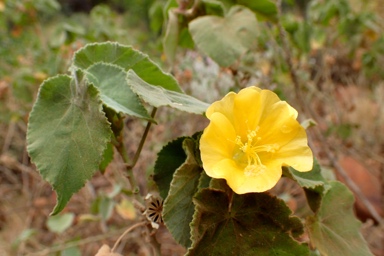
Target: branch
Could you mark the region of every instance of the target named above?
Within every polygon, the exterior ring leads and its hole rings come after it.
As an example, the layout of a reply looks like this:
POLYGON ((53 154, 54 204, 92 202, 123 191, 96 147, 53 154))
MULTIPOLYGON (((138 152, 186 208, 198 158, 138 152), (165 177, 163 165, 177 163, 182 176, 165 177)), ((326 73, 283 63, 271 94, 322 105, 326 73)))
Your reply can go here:
POLYGON ((304 101, 301 93, 299 80, 296 72, 293 65, 292 57, 290 53, 290 45, 289 43, 287 34, 281 23, 282 12, 281 7, 282 0, 277 0, 276 6, 277 8, 277 22, 278 28, 282 42, 282 47, 284 54, 285 60, 288 66, 289 72, 294 86, 295 92, 296 101, 298 102, 301 109, 304 110, 306 105, 304 101))
MULTIPOLYGON (((317 131, 315 135, 317 141, 319 141, 322 145, 323 150, 326 152, 328 158, 339 175, 342 176, 346 183, 349 187, 356 195, 367 209, 373 218, 379 223, 384 225, 384 221, 370 202, 365 196, 360 189, 347 174, 338 162, 335 156, 332 152, 331 146, 327 143, 325 138, 321 131, 317 131)), ((295 96, 298 103, 300 107, 304 114, 309 114, 313 117, 315 115, 310 105, 305 103, 302 96, 300 82, 293 66, 292 57, 290 53, 290 47, 286 32, 281 24, 281 19, 282 13, 281 6, 282 0, 277 0, 276 6, 277 6, 278 23, 278 27, 280 34, 285 57, 289 70, 295 90, 295 96)))
POLYGON ((111 253, 113 253, 116 249, 118 245, 124 236, 134 229, 136 228, 144 225, 148 223, 145 221, 142 222, 140 222, 133 225, 126 230, 118 239, 115 243, 112 249, 111 248, 111 253))

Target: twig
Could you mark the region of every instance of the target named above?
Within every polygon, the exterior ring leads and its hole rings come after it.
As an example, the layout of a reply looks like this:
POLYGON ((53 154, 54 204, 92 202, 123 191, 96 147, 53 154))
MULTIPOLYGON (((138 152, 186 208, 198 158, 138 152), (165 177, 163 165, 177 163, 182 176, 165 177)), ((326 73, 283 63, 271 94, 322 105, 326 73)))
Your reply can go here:
POLYGON ((155 256, 161 256, 161 246, 154 236, 155 235, 149 235, 150 242, 152 246, 154 253, 155 256))
MULTIPOLYGON (((338 162, 336 158, 332 152, 332 149, 330 145, 326 143, 326 140, 323 135, 319 130, 315 135, 318 141, 322 143, 322 146, 333 166, 336 170, 340 176, 342 176, 345 182, 361 201, 367 209, 371 215, 378 223, 383 224, 384 222, 383 220, 376 210, 365 196, 357 185, 350 178, 338 162)), ((300 88, 300 83, 297 75, 292 63, 292 58, 289 50, 290 48, 286 32, 282 26, 280 21, 282 16, 281 5, 282 0, 277 0, 276 7, 277 5, 278 23, 278 27, 280 34, 282 42, 282 46, 285 53, 286 60, 295 90, 295 96, 298 103, 304 114, 308 113, 313 116, 314 112, 311 108, 311 106, 304 103, 300 88)), ((313 129, 314 131, 318 129, 313 129)))
MULTIPOLYGON (((124 161, 126 168, 127 176, 132 188, 133 193, 136 194, 140 191, 139 190, 135 177, 134 179, 133 170, 133 169, 137 162, 141 153, 143 147, 152 123, 151 121, 148 121, 147 125, 144 131, 143 135, 141 139, 138 147, 133 158, 132 162, 129 164, 129 160, 124 146, 124 142, 120 141, 119 145, 117 148, 118 151, 122 157, 124 161)), ((151 118, 155 118, 154 117, 156 113, 157 109, 156 107, 152 109, 151 118)))
POLYGON ((277 0, 276 7, 277 5, 277 16, 278 14, 277 22, 278 28, 282 42, 282 46, 286 63, 287 63, 290 75, 294 86, 295 92, 296 101, 298 102, 300 107, 302 108, 307 105, 303 102, 303 98, 301 93, 299 80, 294 68, 292 58, 290 52, 290 47, 287 34, 281 23, 282 12, 281 8, 282 0, 277 0))
POLYGON ((10 126, 9 124, 8 130, 5 137, 4 142, 2 149, 2 153, 5 153, 9 148, 12 142, 13 137, 15 132, 16 122, 15 120, 11 119, 10 126))
MULTIPOLYGON (((152 123, 153 122, 149 121, 148 122, 143 135, 140 142, 137 150, 135 154, 131 164, 126 166, 128 167, 126 168, 132 169, 136 164, 138 160, 141 153, 143 147, 152 123)), ((154 117, 157 111, 157 109, 158 108, 154 107, 151 114, 151 118, 155 118, 154 117)))
MULTIPOLYGON (((384 163, 381 163, 381 167, 379 171, 380 175, 381 191, 381 203, 382 211, 384 214, 384 163)), ((384 235, 382 235, 382 237, 381 250, 384 251, 384 235)), ((381 224, 381 230, 384 230, 384 221, 382 221, 381 224)))
POLYGON ((46 255, 61 251, 65 249, 77 246, 85 245, 86 244, 99 241, 116 235, 121 233, 126 228, 122 229, 121 229, 98 235, 90 237, 88 237, 79 241, 69 242, 65 244, 57 246, 50 248, 44 249, 40 251, 28 254, 28 255, 33 256, 37 256, 46 255))
POLYGON ((175 8, 174 11, 176 13, 184 16, 188 19, 192 20, 196 15, 197 14, 200 3, 200 0, 195 0, 193 5, 190 9, 186 9, 187 6, 181 2, 178 7, 179 8, 175 8))
POLYGON ((141 226, 145 225, 148 222, 144 221, 142 222, 140 222, 133 225, 126 230, 125 231, 118 239, 115 243, 112 249, 111 250, 112 254, 115 251, 118 245, 124 236, 134 229, 141 226))

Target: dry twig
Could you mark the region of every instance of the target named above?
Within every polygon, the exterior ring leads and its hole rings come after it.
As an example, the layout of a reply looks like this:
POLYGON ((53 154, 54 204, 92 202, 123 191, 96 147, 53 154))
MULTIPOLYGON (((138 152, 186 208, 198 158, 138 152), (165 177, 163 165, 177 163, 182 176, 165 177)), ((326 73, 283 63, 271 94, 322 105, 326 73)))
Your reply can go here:
MULTIPOLYGON (((380 224, 384 225, 384 221, 370 202, 365 196, 360 189, 350 178, 338 162, 333 152, 332 153, 332 148, 326 141, 323 134, 319 130, 315 134, 315 139, 321 143, 322 143, 322 147, 326 153, 329 160, 331 161, 332 165, 336 170, 344 179, 346 183, 350 188, 354 192, 364 205, 367 209, 373 218, 380 224)), ((314 112, 309 104, 305 104, 302 96, 300 82, 293 66, 293 62, 290 53, 290 48, 286 32, 280 22, 282 14, 281 6, 282 0, 277 0, 278 22, 278 27, 282 41, 282 46, 285 53, 285 57, 294 86, 296 99, 300 107, 304 114, 308 115, 313 116, 314 112)))

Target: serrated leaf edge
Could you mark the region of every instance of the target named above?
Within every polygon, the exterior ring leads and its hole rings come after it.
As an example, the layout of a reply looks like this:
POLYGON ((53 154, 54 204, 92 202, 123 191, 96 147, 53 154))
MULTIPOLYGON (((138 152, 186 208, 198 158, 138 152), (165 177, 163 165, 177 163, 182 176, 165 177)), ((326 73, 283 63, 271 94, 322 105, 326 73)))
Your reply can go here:
MULTIPOLYGON (((133 113, 128 113, 119 111, 112 106, 109 105, 103 102, 103 100, 99 97, 102 103, 116 112, 119 112, 127 115, 146 120, 151 122, 156 123, 154 119, 150 117, 149 113, 148 112, 142 104, 142 100, 136 92, 134 92, 125 79, 126 84, 127 88, 133 92, 137 97, 143 108, 143 109, 147 115, 147 117, 141 117, 136 114, 132 111, 131 112, 133 113)), ((93 67, 100 64, 119 69, 121 71, 125 74, 125 78, 126 77, 127 71, 126 71, 121 67, 117 65, 110 63, 102 61, 101 62, 97 62, 90 65, 87 69, 83 71, 84 73, 85 74, 94 77, 92 73, 88 71, 93 67)), ((84 79, 88 82, 86 83, 91 84, 99 91, 99 95, 101 95, 102 94, 98 88, 97 86, 93 85, 93 84, 85 75, 84 79)))

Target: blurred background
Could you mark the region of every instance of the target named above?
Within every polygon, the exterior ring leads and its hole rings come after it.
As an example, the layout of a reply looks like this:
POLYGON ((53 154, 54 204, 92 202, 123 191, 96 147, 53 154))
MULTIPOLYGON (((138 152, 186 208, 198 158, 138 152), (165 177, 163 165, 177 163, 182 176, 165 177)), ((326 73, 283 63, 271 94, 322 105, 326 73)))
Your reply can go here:
MULTIPOLYGON (((223 97, 227 92, 254 85, 272 90, 301 111, 302 106, 295 100, 294 87, 291 78, 292 68, 285 62, 282 42, 275 18, 258 14, 260 36, 257 43, 233 68, 222 68, 202 53, 191 43, 181 43, 172 66, 164 53, 162 41, 167 23, 167 11, 170 5, 187 4, 192 1, 140 0, 0 0, 0 255, 94 255, 104 242, 111 246, 123 231, 140 217, 124 188, 128 184, 121 172, 124 168, 120 159, 115 159, 103 175, 99 173, 78 193, 72 198, 64 212, 64 217, 50 218, 49 214, 55 204, 55 195, 48 183, 43 180, 29 160, 25 146, 25 137, 29 113, 36 98, 39 86, 46 78, 67 72, 74 52, 88 43, 114 41, 131 46, 145 53, 165 70, 173 74, 185 92, 203 101, 210 103, 223 97)), ((283 0, 283 12, 278 19, 287 32, 293 69, 302 85, 302 100, 308 108, 301 118, 311 118, 318 124, 308 130, 311 146, 320 163, 329 170, 328 178, 343 180, 356 195, 355 212, 363 223, 362 232, 374 255, 383 255, 384 229, 379 223, 383 219, 384 158, 384 4, 380 1, 339 0, 283 0)), ((135 170, 145 194, 154 190, 151 180, 156 155, 165 143, 179 136, 189 135, 202 130, 208 124, 204 117, 179 112, 175 110, 162 108, 157 113, 158 125, 152 127, 143 151, 135 170)), ((296 214, 303 216, 309 211, 301 189, 283 178, 272 192, 285 200, 296 214)), ((127 255, 150 255, 150 249, 140 232, 133 232, 123 240, 120 249, 127 255)), ((145 122, 127 117, 125 134, 129 153, 133 156, 145 127, 145 122)), ((185 251, 174 242, 164 227, 156 236, 162 243, 163 255, 182 255, 185 251)))

